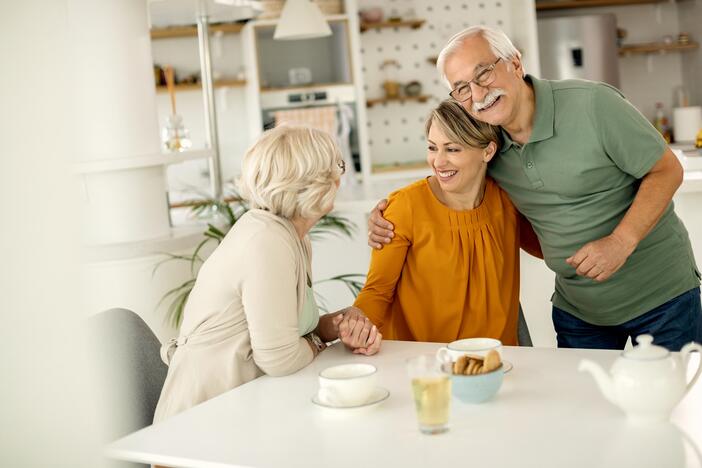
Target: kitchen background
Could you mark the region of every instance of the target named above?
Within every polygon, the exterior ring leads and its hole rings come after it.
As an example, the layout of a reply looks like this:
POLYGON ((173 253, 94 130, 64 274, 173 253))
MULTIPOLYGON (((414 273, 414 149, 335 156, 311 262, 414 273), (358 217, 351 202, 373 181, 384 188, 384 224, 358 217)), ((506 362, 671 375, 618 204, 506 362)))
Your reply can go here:
MULTIPOLYGON (((147 125, 152 134, 167 126, 173 103, 165 85, 166 66, 175 68, 175 106, 189 134, 191 149, 157 159, 147 167, 123 162, 138 160, 144 152, 126 149, 121 157, 99 156, 81 164, 89 223, 98 226, 88 237, 84 272, 86 309, 93 312, 116 306, 129 307, 144 317, 162 340, 175 334, 174 328, 165 322, 167 302, 159 302, 165 293, 192 278, 189 265, 171 261, 154 269, 165 253, 189 255, 201 240, 207 219, 193 215, 188 202, 212 196, 222 182, 222 196, 231 195, 243 152, 265 127, 289 118, 316 119, 321 126, 340 127, 348 134, 348 158, 357 172, 344 180, 336 211, 359 226, 352 238, 328 238, 315 242, 313 268, 317 280, 348 273, 366 273, 370 253, 365 240, 366 217, 375 202, 396 188, 426 174, 423 122, 429 110, 447 95, 433 64, 449 36, 475 23, 503 28, 522 53, 527 72, 546 78, 567 78, 551 66, 552 57, 543 56, 550 46, 568 44, 564 59, 572 73, 578 62, 588 65, 594 53, 588 46, 598 34, 587 26, 581 38, 551 36, 545 23, 555 17, 613 14, 617 25, 601 51, 611 59, 603 64, 607 74, 592 79, 620 79, 616 84, 646 117, 655 121, 658 101, 672 129, 673 107, 702 104, 702 53, 697 44, 702 34, 702 3, 698 1, 557 0, 535 3, 531 0, 338 0, 316 0, 332 27, 332 37, 284 42, 271 39, 283 1, 262 0, 263 11, 230 7, 214 0, 207 2, 210 27, 209 55, 212 59, 213 101, 209 102, 198 81, 204 52, 194 24, 198 16, 195 0, 170 0, 149 2, 150 43, 138 45, 154 65, 154 75, 133 75, 139 86, 157 86, 138 101, 142 113, 156 112, 158 121, 147 125), (104 192, 124 183, 141 196, 117 200, 104 192), (128 219, 117 228, 100 213, 114 213, 117 209, 128 219), (213 141, 207 123, 212 107, 217 130, 213 141), (626 35, 620 41, 627 49, 617 47, 616 28, 626 35)), ((536 346, 555 344, 548 301, 553 288, 553 276, 542 263, 523 255, 522 300, 536 346)), ((675 202, 690 231, 699 263, 702 258, 702 217, 695 208, 702 195, 702 170, 686 142, 678 153, 686 166, 686 181, 675 202)), ((348 305, 353 299, 342 283, 328 282, 317 287, 331 309, 348 305)), ((111 14, 141 18, 138 6, 131 11, 111 14)), ((104 47, 119 47, 101 38, 104 47)), ((133 101, 135 96, 125 94, 123 99, 133 101)), ((93 11, 97 18, 106 12, 93 11)))

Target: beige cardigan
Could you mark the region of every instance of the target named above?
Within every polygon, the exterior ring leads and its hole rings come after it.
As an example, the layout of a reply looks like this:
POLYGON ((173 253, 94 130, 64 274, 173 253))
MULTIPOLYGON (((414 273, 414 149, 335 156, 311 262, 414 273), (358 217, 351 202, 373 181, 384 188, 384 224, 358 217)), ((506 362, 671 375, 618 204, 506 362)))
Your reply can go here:
POLYGON ((310 363, 314 356, 306 340, 299 335, 298 319, 304 304, 307 277, 310 271, 310 245, 308 237, 302 242, 289 221, 261 210, 251 210, 241 217, 201 268, 185 309, 179 337, 164 344, 161 351, 162 358, 170 367, 155 413, 154 422, 162 420, 265 374, 277 376, 293 373, 310 363))

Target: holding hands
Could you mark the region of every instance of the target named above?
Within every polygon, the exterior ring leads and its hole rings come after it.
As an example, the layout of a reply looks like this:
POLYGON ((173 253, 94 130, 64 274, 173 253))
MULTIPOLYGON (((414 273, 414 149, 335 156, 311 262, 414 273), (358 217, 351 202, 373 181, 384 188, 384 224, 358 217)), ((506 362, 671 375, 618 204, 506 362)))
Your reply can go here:
POLYGON ((356 354, 372 355, 377 353, 380 348, 382 340, 382 335, 374 324, 363 314, 361 310, 355 307, 349 307, 333 318, 334 324, 338 329, 338 336, 344 345, 356 354))

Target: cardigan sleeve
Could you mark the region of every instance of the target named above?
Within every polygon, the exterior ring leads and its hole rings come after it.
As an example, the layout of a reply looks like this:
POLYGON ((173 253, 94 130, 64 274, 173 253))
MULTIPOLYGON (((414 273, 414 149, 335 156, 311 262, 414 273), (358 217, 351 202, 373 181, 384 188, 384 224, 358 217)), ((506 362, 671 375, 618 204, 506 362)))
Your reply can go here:
POLYGON ((395 235, 390 243, 383 246, 381 250, 374 249, 371 256, 371 261, 365 285, 354 303, 379 329, 383 327, 388 316, 395 297, 396 287, 405 263, 407 252, 411 243, 412 219, 411 203, 406 194, 401 190, 390 195, 388 205, 383 216, 395 226, 395 235))
POLYGON ((250 240, 245 264, 239 267, 247 269, 242 282, 242 301, 248 324, 254 361, 261 370, 270 376, 280 376, 293 373, 309 364, 315 357, 306 340, 299 336, 297 292, 298 283, 297 272, 297 262, 304 259, 297 259, 291 247, 274 233, 269 231, 250 240))

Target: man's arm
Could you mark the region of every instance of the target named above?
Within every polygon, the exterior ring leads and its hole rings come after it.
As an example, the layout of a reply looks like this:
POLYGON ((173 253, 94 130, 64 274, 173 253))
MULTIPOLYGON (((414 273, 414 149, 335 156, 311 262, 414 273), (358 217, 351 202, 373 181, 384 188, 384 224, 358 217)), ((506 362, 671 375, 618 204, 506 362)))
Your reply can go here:
POLYGON ((622 220, 610 235, 585 245, 565 262, 574 267, 579 275, 590 277, 597 281, 605 281, 613 274, 618 271, 638 245, 654 227, 671 201, 673 196, 683 182, 683 168, 676 157, 667 146, 662 157, 641 180, 637 194, 622 220))

